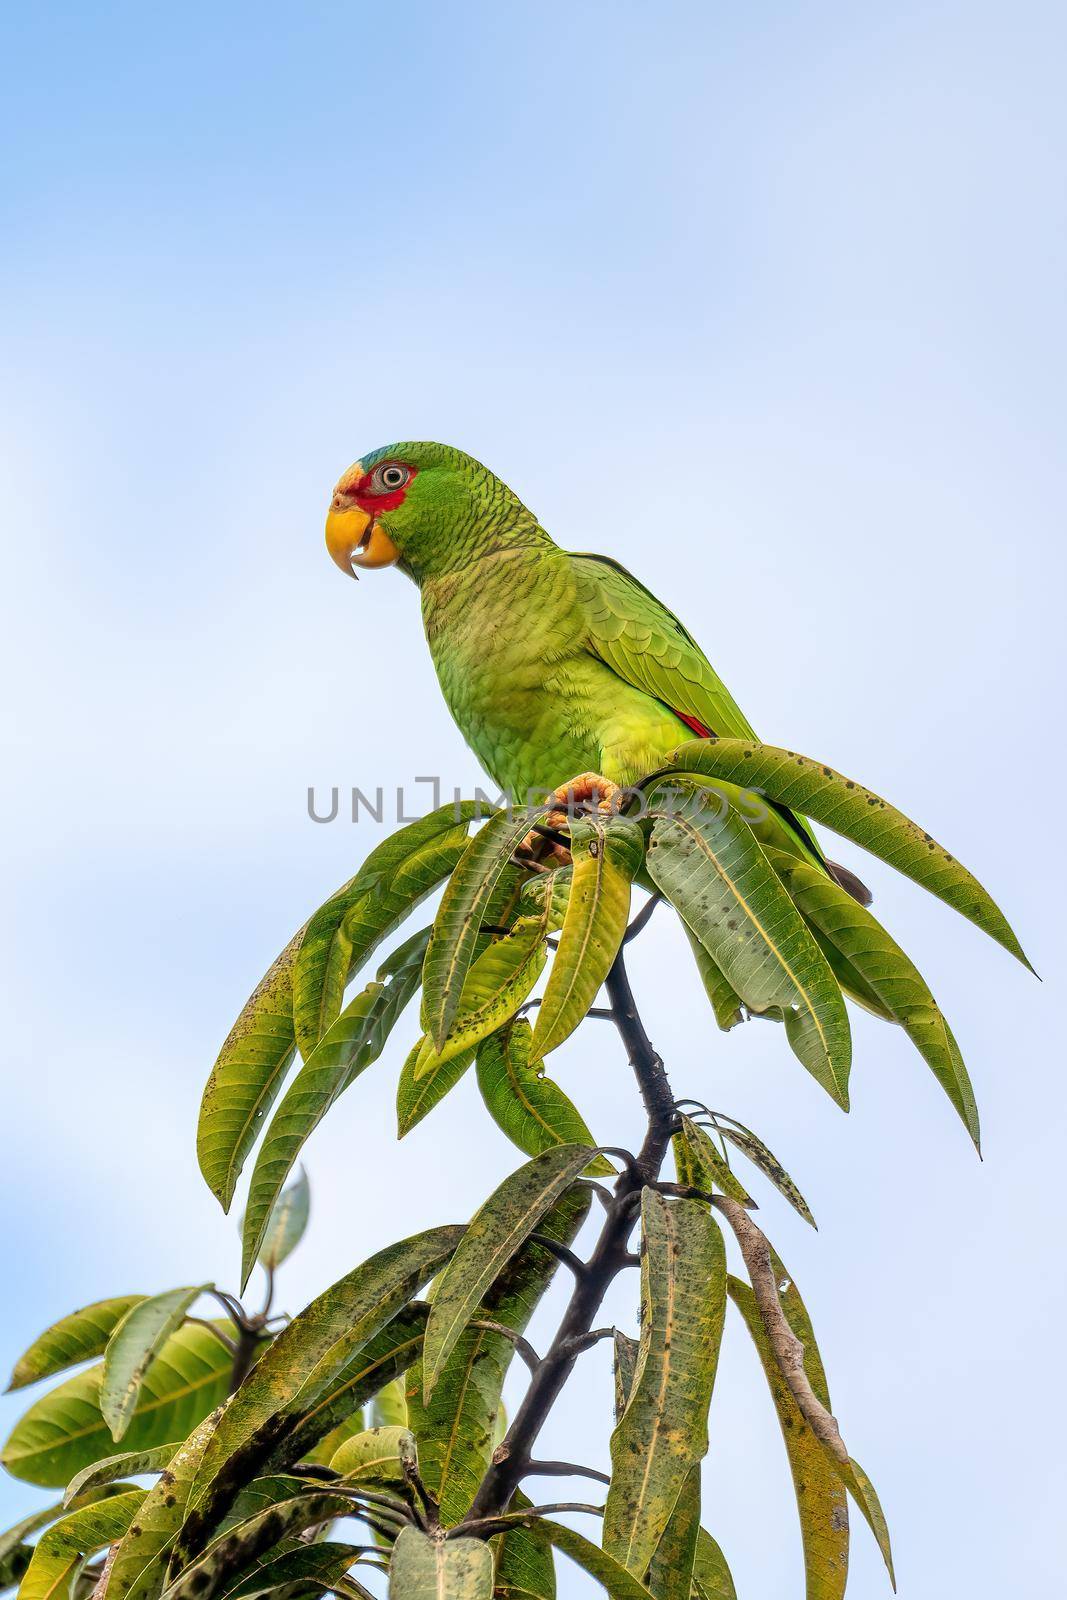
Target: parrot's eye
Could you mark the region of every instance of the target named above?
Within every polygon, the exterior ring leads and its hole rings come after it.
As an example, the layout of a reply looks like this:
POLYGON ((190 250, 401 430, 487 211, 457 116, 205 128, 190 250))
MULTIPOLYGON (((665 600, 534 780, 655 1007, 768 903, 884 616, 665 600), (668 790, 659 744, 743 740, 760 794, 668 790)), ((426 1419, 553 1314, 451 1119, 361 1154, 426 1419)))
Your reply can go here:
POLYGON ((409 468, 397 463, 382 463, 372 472, 370 487, 372 491, 381 493, 394 492, 407 484, 411 476, 409 468))

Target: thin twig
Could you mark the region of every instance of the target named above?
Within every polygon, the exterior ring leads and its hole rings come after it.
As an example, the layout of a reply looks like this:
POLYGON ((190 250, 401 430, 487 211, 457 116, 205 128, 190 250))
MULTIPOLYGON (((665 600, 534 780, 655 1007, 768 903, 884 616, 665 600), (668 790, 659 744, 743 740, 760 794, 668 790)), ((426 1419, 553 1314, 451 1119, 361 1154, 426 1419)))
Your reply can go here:
POLYGON ((195 1325, 203 1328, 210 1332, 232 1355, 236 1355, 238 1348, 238 1343, 223 1332, 216 1324, 205 1318, 188 1315, 184 1318, 186 1323, 195 1325))
POLYGON ((525 1476, 581 1476, 590 1478, 607 1485, 611 1482, 610 1476, 598 1470, 580 1464, 563 1461, 531 1461, 526 1468, 525 1476))
POLYGON ((470 1322, 467 1326, 497 1333, 509 1340, 513 1345, 516 1351, 531 1371, 535 1371, 540 1364, 541 1359, 529 1341, 515 1330, 501 1323, 486 1319, 477 1319, 470 1322))
POLYGON ((519 1511, 501 1513, 492 1517, 474 1518, 451 1529, 445 1535, 446 1539, 471 1535, 487 1538, 516 1526, 527 1525, 541 1517, 561 1513, 585 1513, 602 1517, 605 1508, 588 1503, 561 1502, 529 1507, 519 1511))
POLYGON ((627 944, 637 937, 648 924, 656 908, 663 898, 662 893, 656 892, 650 898, 644 907, 633 919, 625 931, 622 943, 627 944))
POLYGON ((778 1366, 805 1420, 819 1439, 841 1463, 848 1463, 849 1457, 836 1420, 815 1394, 804 1366, 804 1346, 789 1324, 781 1303, 768 1240, 741 1205, 730 1196, 715 1195, 712 1202, 728 1220, 740 1247, 763 1324, 778 1366))
POLYGON ((549 1236, 539 1232, 533 1232, 528 1237, 530 1242, 539 1245, 550 1253, 562 1264, 566 1265, 576 1278, 581 1279, 586 1273, 587 1265, 572 1249, 549 1236))
POLYGON ((590 1331, 573 1339, 569 1348, 569 1352, 575 1355, 583 1353, 605 1339, 613 1338, 616 1331, 614 1327, 602 1327, 590 1331))

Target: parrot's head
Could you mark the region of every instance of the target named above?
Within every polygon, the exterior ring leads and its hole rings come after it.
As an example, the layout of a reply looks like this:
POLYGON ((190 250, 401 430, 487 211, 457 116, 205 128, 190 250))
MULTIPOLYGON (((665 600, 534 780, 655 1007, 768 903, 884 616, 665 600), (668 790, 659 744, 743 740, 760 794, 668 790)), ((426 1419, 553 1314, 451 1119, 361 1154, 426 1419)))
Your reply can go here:
POLYGON ((483 556, 505 548, 552 543, 533 515, 504 483, 473 458, 453 447, 427 442, 407 442, 376 449, 349 468, 335 486, 326 522, 326 544, 332 558, 342 570, 356 577, 358 568, 376 568, 396 564, 418 582, 459 569, 483 556))

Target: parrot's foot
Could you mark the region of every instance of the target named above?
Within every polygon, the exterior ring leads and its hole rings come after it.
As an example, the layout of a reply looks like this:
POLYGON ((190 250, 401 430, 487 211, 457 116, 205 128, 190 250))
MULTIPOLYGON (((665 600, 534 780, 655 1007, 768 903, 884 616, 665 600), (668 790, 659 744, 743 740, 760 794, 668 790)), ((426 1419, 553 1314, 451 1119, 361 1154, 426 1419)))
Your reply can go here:
MULTIPOLYGON (((586 772, 558 787, 551 797, 558 803, 547 815, 543 826, 556 830, 566 827, 575 816, 595 809, 604 812, 612 812, 619 786, 599 774, 586 772)), ((516 855, 530 864, 548 868, 571 863, 571 855, 565 845, 531 829, 518 848, 516 855)))

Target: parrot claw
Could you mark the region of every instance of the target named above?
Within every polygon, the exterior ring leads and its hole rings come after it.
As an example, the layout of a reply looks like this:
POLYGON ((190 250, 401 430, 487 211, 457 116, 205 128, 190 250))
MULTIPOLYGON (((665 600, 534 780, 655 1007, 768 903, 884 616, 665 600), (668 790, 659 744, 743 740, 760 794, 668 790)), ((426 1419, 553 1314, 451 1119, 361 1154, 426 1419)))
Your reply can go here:
MULTIPOLYGON (((619 786, 599 774, 586 772, 570 780, 553 791, 552 798, 559 803, 546 816, 544 826, 556 830, 564 828, 581 812, 595 808, 603 812, 612 812, 619 786)), ((570 865, 571 860, 570 852, 564 846, 531 829, 515 853, 521 859, 526 856, 532 864, 570 865)))

